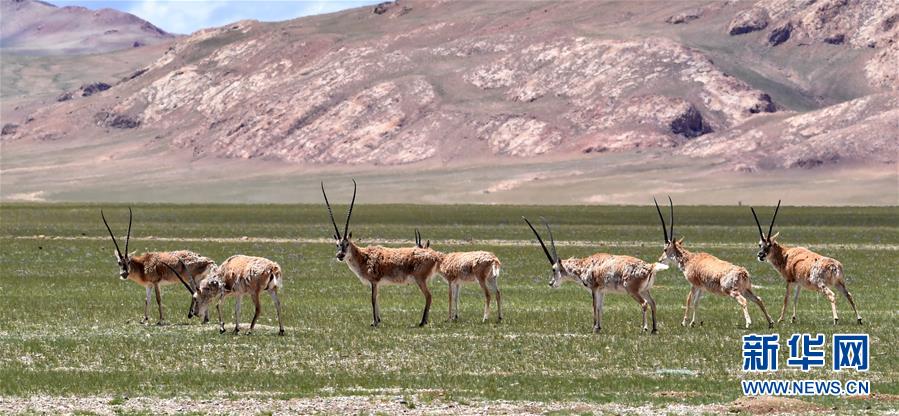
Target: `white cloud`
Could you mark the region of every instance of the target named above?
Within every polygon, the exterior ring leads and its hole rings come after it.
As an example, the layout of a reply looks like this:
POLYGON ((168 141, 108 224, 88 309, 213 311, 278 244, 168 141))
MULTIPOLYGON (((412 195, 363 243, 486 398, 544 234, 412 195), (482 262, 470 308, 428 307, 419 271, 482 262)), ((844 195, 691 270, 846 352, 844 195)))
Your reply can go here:
POLYGON ((200 28, 214 26, 212 19, 218 11, 228 7, 228 1, 168 1, 144 0, 133 4, 128 12, 138 16, 172 33, 188 34, 200 28))

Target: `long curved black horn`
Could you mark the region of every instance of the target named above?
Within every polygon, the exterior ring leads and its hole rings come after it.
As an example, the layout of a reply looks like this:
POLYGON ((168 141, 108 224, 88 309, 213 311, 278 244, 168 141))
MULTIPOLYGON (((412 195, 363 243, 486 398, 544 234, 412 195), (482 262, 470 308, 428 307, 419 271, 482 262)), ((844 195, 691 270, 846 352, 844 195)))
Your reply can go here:
POLYGON ((761 240, 766 240, 766 238, 763 232, 758 219, 757 216, 756 211, 755 213, 754 208, 750 207, 752 213, 756 223, 760 236, 761 240))
POLYGON ((344 233, 344 236, 346 239, 349 233, 348 228, 349 226, 356 195, 357 185, 356 186, 356 182, 353 178, 354 190, 353 196, 349 206, 347 216, 344 233))
POLYGON ((416 227, 415 232, 415 242, 417 247, 422 247, 421 242, 421 236, 419 231, 416 227))
POLYGON ((550 263, 554 265, 557 262, 553 258, 543 241, 539 234, 530 222, 524 217, 522 217, 534 233, 538 240, 546 256, 550 263))
POLYGON ((663 233, 664 241, 667 245, 668 244, 670 240, 668 234, 667 228, 662 214, 656 199, 657 198, 653 197, 653 200, 657 209, 658 214, 661 222, 663 233))
POLYGON ((130 255, 128 250, 129 250, 130 235, 131 233, 133 215, 131 207, 129 207, 129 222, 128 229, 126 237, 125 249, 125 253, 126 255, 130 255))
POLYGON ((554 242, 554 238, 550 227, 548 223, 545 218, 541 216, 540 218, 543 223, 548 231, 550 237, 553 256, 557 261, 559 258, 556 247, 554 242))
POLYGON ((330 205, 324 188, 323 181, 321 183, 321 187, 326 204, 330 219, 335 230, 335 237, 340 240, 340 232, 333 215, 332 209, 330 205))
POLYGON ((674 238, 675 240, 673 228, 674 230, 674 216, 673 203, 671 199, 670 194, 668 197, 669 201, 670 215, 670 220, 669 231, 668 233, 669 237, 673 242, 674 238))
MULTIPOLYGON (((162 263, 167 267, 174 273, 189 292, 193 295, 194 291, 190 286, 183 278, 178 271, 167 263, 162 263)), ((185 264, 179 258, 179 262, 188 275, 188 276, 192 278, 190 274, 189 270, 185 264)))
POLYGON ((767 238, 770 240, 772 234, 773 227, 775 223, 776 218, 781 202, 781 200, 779 200, 773 216, 770 224, 768 233, 767 238))
POLYGON ((120 259, 124 260, 125 258, 122 254, 113 232, 112 232, 110 227, 109 226, 102 209, 101 210, 101 217, 114 243, 117 252, 120 258, 120 259))

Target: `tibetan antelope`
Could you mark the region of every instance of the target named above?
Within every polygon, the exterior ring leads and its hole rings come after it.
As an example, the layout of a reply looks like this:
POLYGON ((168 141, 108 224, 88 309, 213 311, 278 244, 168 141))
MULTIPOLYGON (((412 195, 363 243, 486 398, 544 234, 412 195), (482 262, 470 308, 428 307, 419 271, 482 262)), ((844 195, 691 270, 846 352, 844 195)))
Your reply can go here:
POLYGON ((670 230, 666 225, 657 201, 653 197, 662 226, 665 245, 659 261, 676 264, 692 287, 687 297, 684 317, 682 321, 682 326, 687 326, 687 318, 691 309, 693 313, 690 326, 694 326, 700 299, 704 291, 710 293, 734 298, 740 304, 745 320, 745 327, 750 328, 751 320, 747 306, 747 299, 757 304, 763 313, 768 323, 769 328, 773 327, 773 323, 763 303, 762 299, 753 293, 749 272, 744 268, 730 263, 704 252, 690 252, 683 247, 683 238, 675 240, 674 233, 673 203, 669 196, 670 218, 670 230))
MULTIPOLYGON (((438 270, 447 282, 449 286, 449 321, 457 321, 459 317, 458 310, 461 283, 478 281, 485 295, 485 304, 483 318, 484 323, 488 320, 491 300, 491 291, 496 295, 497 321, 502 321, 501 294, 497 284, 497 279, 501 270, 501 263, 495 254, 485 251, 439 253, 440 259, 438 270)), ((416 248, 425 249, 430 249, 430 240, 423 244, 420 233, 415 229, 416 248)))
MULTIPOLYGON (((133 255, 128 252, 133 215, 129 206, 129 223, 126 237, 124 253, 122 252, 102 210, 101 217, 115 246, 115 254, 120 271, 120 279, 125 280, 131 280, 146 288, 144 317, 141 323, 147 323, 149 319, 149 308, 151 292, 155 292, 159 315, 158 325, 163 324, 164 320, 160 286, 178 282, 181 277, 171 272, 171 268, 178 268, 183 272, 187 271, 191 276, 205 276, 216 264, 210 259, 186 250, 167 252, 149 252, 138 255, 133 255)), ((196 282, 192 280, 190 285, 186 282, 181 280, 189 292, 193 291, 192 287, 196 287, 196 282)), ((193 317, 193 303, 187 317, 193 317)), ((208 316, 204 316, 204 322, 208 321, 208 316)))
POLYGON ((656 312, 656 304, 650 293, 657 272, 669 268, 661 263, 650 264, 633 257, 600 253, 584 258, 571 258, 563 260, 558 256, 550 226, 542 217, 551 242, 552 252, 548 250, 540 235, 528 220, 522 217, 534 233, 551 265, 553 275, 549 283, 551 288, 558 288, 563 280, 573 280, 592 293, 594 323, 593 332, 597 333, 601 331, 602 313, 605 292, 626 292, 642 307, 642 328, 644 332, 648 330, 646 313, 648 307, 651 311, 652 327, 651 333, 657 333, 656 312))
POLYGON ((425 305, 419 327, 428 324, 432 297, 428 284, 429 279, 436 273, 439 262, 439 256, 434 250, 417 248, 388 248, 377 246, 359 247, 352 240, 352 233, 348 231, 356 194, 356 183, 353 179, 354 189, 353 196, 349 206, 343 235, 339 231, 322 182, 321 187, 331 221, 335 231, 334 237, 337 247, 336 260, 345 262, 362 283, 371 287, 372 322, 370 326, 377 327, 381 322, 378 300, 378 290, 380 286, 388 284, 401 284, 416 283, 425 298, 425 305))
POLYGON ((235 322, 234 333, 238 335, 242 299, 244 295, 249 294, 255 306, 255 311, 248 333, 252 333, 261 311, 260 293, 264 290, 269 293, 276 308, 279 326, 279 335, 284 335, 284 330, 281 314, 281 306, 277 291, 282 286, 282 271, 278 263, 265 258, 240 255, 230 256, 223 264, 215 268, 211 274, 200 281, 196 289, 192 294, 193 300, 193 313, 197 316, 207 314, 209 303, 215 300, 220 329, 220 334, 225 332, 224 323, 221 311, 221 303, 225 296, 235 296, 235 322))
POLYGON ((831 303, 832 314, 834 325, 838 322, 835 296, 828 286, 835 286, 848 301, 856 315, 858 324, 862 324, 862 320, 855 305, 853 297, 845 286, 843 267, 840 262, 832 258, 822 256, 803 247, 789 247, 776 242, 779 233, 771 235, 781 201, 778 202, 766 236, 763 231, 753 207, 751 210, 760 234, 759 249, 757 256, 758 260, 762 262, 768 261, 786 281, 786 291, 783 305, 778 322, 783 321, 790 294, 791 288, 795 285, 793 312, 791 322, 795 322, 800 289, 804 288, 823 294, 831 303))

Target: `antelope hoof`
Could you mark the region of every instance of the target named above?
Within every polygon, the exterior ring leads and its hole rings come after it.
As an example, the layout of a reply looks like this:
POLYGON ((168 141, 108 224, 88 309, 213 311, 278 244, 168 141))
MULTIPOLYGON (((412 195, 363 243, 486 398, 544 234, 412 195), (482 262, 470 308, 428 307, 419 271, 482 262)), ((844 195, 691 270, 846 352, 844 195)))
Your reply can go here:
POLYGON ((681 323, 682 328, 683 327, 686 327, 687 326, 686 321, 687 320, 683 320, 681 323))
POLYGON ((862 318, 857 318, 857 324, 859 325, 863 325, 863 323, 862 318))
POLYGON ((219 334, 223 334, 225 333, 225 329, 224 327, 220 327, 219 332, 221 333, 219 334))
POLYGON ((699 325, 700 327, 703 326, 704 321, 700 321, 699 325))
POLYGON ((689 326, 692 328, 695 327, 695 321, 691 321, 689 326))
POLYGON ((156 326, 161 326, 165 325, 165 322, 163 320, 159 320, 156 324, 156 326))
POLYGON ((797 320, 796 316, 792 316, 791 319, 791 324, 795 324, 797 321, 797 320))
POLYGON ((379 322, 378 321, 374 321, 369 325, 372 327, 377 327, 379 326, 379 322))
POLYGON ((208 317, 207 317, 203 319, 202 324, 204 324, 204 325, 208 323, 209 321, 208 317))
POLYGON ((148 324, 149 320, 149 319, 145 317, 145 318, 140 321, 140 324, 144 325, 148 324))
POLYGON ((278 334, 279 336, 283 336, 285 335, 285 331, 282 329, 280 329, 278 334))
POLYGON ((601 329, 601 327, 599 326, 594 326, 593 329, 593 333, 596 334, 600 333, 601 329))
POLYGON ((650 333, 652 335, 654 335, 658 334, 658 330, 655 328, 654 327, 650 333))
POLYGON ((768 323, 768 327, 769 329, 774 328, 775 325, 773 321, 769 321, 768 323))
POLYGON ((240 334, 239 333, 239 328, 237 327, 233 330, 233 334, 236 335, 240 334))
POLYGON ((428 323, 427 321, 423 321, 418 324, 418 327, 423 327, 427 325, 428 323))
POLYGON ((838 325, 838 320, 839 320, 838 318, 834 318, 833 323, 834 326, 838 325))
POLYGON ((644 333, 648 331, 648 327, 644 327, 646 326, 642 327, 642 332, 644 332, 644 333))

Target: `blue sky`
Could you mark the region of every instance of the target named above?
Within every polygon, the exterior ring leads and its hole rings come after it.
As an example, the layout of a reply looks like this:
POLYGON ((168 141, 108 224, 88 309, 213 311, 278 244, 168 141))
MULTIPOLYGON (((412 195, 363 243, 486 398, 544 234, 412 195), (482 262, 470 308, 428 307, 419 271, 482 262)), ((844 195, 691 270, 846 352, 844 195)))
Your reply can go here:
POLYGON ((276 21, 287 20, 302 16, 334 12, 345 9, 375 4, 381 0, 261 0, 257 1, 243 0, 236 1, 228 0, 71 0, 59 1, 49 0, 59 6, 83 6, 91 9, 112 8, 134 14, 171 33, 188 34, 198 29, 224 25, 241 19, 254 19, 264 21, 276 21))

